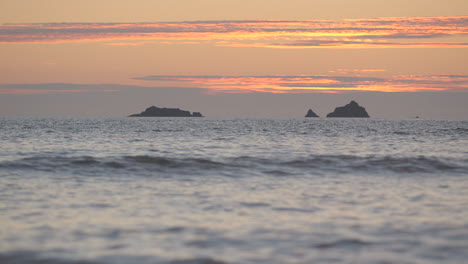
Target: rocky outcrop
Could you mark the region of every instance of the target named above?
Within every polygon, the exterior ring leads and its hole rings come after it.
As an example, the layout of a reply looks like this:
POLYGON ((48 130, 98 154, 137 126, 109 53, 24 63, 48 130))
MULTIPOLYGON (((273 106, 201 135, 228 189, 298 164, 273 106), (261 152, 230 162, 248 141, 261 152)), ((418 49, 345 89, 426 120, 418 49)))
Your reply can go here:
POLYGON ((328 114, 327 117, 353 117, 368 118, 369 116, 367 112, 364 107, 358 105, 358 103, 354 101, 351 101, 350 103, 344 106, 335 108, 334 112, 328 114))
POLYGON ((310 109, 309 109, 305 117, 319 117, 317 114, 310 109))
POLYGON ((131 117, 203 117, 201 113, 199 112, 195 112, 192 114, 188 111, 182 110, 178 108, 160 108, 153 106, 151 106, 144 111, 139 114, 135 114, 128 116, 131 117))

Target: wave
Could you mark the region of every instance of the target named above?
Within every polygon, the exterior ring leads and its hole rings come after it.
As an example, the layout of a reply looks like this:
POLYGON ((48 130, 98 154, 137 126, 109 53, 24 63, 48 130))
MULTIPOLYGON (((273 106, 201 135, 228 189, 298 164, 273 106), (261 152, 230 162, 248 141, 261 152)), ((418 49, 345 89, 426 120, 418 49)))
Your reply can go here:
POLYGON ((120 263, 159 264, 227 264, 227 262, 222 261, 210 258, 199 258, 197 257, 193 258, 170 260, 161 260, 160 258, 148 256, 131 256, 125 255, 113 256, 99 257, 95 260, 79 259, 68 258, 46 257, 44 256, 43 252, 29 251, 13 251, 15 252, 0 253, 0 263, 23 264, 100 264, 120 263))
POLYGON ((327 243, 321 243, 316 245, 315 247, 319 249, 325 249, 342 248, 359 247, 368 246, 372 245, 372 243, 358 239, 343 239, 339 240, 327 243))
POLYGON ((193 158, 167 157, 143 155, 135 156, 119 156, 103 157, 81 156, 74 157, 54 156, 35 156, 9 161, 0 162, 0 171, 20 171, 24 170, 50 172, 54 173, 69 172, 73 174, 98 175, 105 175, 110 172, 137 175, 151 175, 163 173, 167 175, 176 174, 191 175, 210 174, 231 176, 254 175, 258 174, 275 176, 304 175, 322 175, 332 173, 361 173, 380 174, 384 173, 409 174, 419 173, 434 174, 468 174, 468 160, 462 160, 422 156, 410 157, 371 156, 367 157, 348 155, 319 155, 293 159, 283 159, 246 156, 214 159, 204 158, 193 158))

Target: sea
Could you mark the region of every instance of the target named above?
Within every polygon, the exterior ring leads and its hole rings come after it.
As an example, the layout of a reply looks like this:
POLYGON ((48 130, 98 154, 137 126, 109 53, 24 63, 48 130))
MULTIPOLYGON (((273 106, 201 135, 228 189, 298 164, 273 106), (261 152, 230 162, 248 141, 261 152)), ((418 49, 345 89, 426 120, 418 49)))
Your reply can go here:
POLYGON ((115 118, 111 119, 59 118, 0 118, 0 263, 27 264, 259 264, 370 263, 380 264, 468 263, 468 121, 410 119, 406 120, 318 118, 276 119, 152 118, 115 118))

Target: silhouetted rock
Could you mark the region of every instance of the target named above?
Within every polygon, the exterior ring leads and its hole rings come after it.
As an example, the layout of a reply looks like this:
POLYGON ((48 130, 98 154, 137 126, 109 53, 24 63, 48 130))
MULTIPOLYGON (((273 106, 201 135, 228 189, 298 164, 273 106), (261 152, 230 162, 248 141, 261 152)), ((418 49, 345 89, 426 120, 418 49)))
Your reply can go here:
POLYGON ((317 114, 310 109, 309 109, 305 117, 319 117, 317 114))
POLYGON ((144 111, 139 114, 135 114, 128 116, 131 117, 203 117, 201 113, 199 112, 195 112, 194 111, 193 116, 189 111, 181 110, 178 108, 160 108, 153 106, 151 106, 144 111))
POLYGON ((359 106, 355 101, 351 101, 350 103, 344 106, 335 108, 334 112, 328 114, 327 117, 359 117, 368 118, 369 116, 364 107, 359 106))

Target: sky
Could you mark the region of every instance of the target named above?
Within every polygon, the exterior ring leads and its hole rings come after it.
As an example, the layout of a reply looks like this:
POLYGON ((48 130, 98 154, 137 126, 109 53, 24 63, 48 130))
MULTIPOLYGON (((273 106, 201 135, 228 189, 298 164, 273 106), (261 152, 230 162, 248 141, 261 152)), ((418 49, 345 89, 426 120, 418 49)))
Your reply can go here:
POLYGON ((207 117, 224 118, 261 117, 302 118, 310 108, 322 117, 353 100, 364 106, 373 118, 391 118, 468 119, 468 2, 464 0, 385 0, 335 0, 321 1, 299 0, 131 0, 0 0, 0 117, 23 116, 121 117, 140 112, 149 106, 172 107, 201 112, 207 117))

